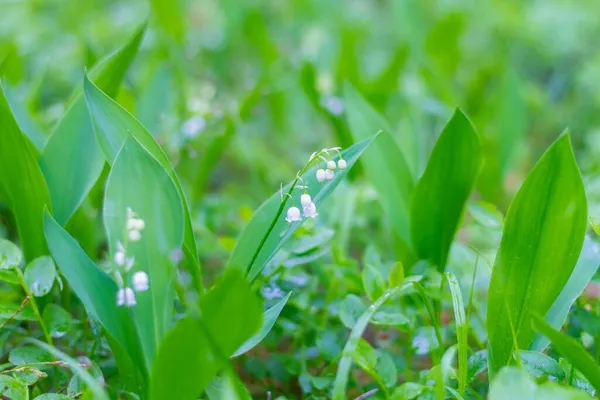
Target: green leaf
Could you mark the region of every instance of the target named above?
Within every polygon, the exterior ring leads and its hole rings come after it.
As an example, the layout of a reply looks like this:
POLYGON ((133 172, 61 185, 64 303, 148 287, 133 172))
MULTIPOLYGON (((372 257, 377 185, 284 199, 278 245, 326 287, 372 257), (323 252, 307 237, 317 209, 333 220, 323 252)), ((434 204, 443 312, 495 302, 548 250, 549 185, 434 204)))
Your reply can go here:
POLYGON ((445 269, 448 253, 456 232, 467 200, 473 188, 482 163, 482 152, 479 138, 470 122, 460 109, 456 109, 452 117, 445 127, 437 140, 424 172, 415 189, 411 205, 411 236, 414 250, 421 259, 427 259, 441 271, 445 269))
POLYGON ((24 400, 28 399, 27 392, 28 390, 26 386, 14 378, 10 376, 6 375, 0 375, 0 395, 12 400, 24 400))
POLYGON ((58 338, 62 337, 72 329, 74 322, 72 316, 66 310, 59 306, 54 304, 49 304, 44 308, 43 315, 43 319, 52 337, 58 338))
POLYGON ((172 306, 175 294, 173 285, 176 271, 172 258, 173 253, 181 248, 184 231, 184 217, 183 208, 177 187, 165 170, 134 138, 128 138, 114 162, 106 184, 103 215, 111 254, 116 254, 119 242, 125 245, 127 257, 134 257, 135 263, 130 274, 125 277, 125 285, 130 286, 128 281, 134 271, 143 271, 148 274, 150 289, 136 294, 137 304, 132 313, 148 365, 151 365, 156 351, 164 335, 171 325, 172 315, 172 306), (128 241, 127 234, 128 207, 145 222, 145 227, 141 232, 141 240, 137 242, 128 241))
POLYGON ((586 377, 597 392, 600 391, 600 367, 580 343, 576 340, 556 330, 545 321, 537 316, 533 316, 533 328, 538 332, 549 338, 552 344, 565 359, 566 359, 586 377))
POLYGON ((351 329, 355 326, 357 321, 367 308, 367 305, 364 304, 360 297, 359 297, 354 294, 348 294, 340 304, 340 309, 339 313, 340 319, 346 328, 351 329))
POLYGON ((389 287, 393 287, 398 286, 403 283, 405 275, 404 272, 404 268, 402 262, 395 262, 391 267, 388 276, 388 283, 389 287))
POLYGON ((396 383, 397 377, 397 372, 394 363, 389 354, 373 349, 367 341, 360 338, 352 356, 353 360, 361 369, 374 378, 384 391, 387 391, 386 387, 391 387, 396 383))
POLYGON ((47 393, 36 397, 35 398, 34 400, 68 400, 73 398, 66 395, 51 393, 47 393))
POLYGON ((529 372, 530 375, 535 378, 547 377, 554 381, 564 381, 565 375, 561 367, 557 361, 550 357, 542 353, 536 352, 534 351, 520 350, 518 356, 520 360, 522 367, 529 372))
POLYGON ((5 239, 0 238, 0 270, 8 270, 19 266, 22 261, 22 252, 16 245, 9 241, 5 239))
POLYGON ((97 139, 108 162, 113 165, 120 150, 128 138, 135 138, 148 153, 157 160, 174 182, 178 190, 183 205, 185 216, 184 254, 187 262, 184 264, 194 279, 195 285, 198 291, 203 291, 202 278, 198 266, 198 258, 194 234, 192 228, 190 215, 186 200, 185 195, 173 168, 164 152, 147 130, 131 114, 105 94, 85 76, 84 82, 84 92, 95 130, 97 139))
POLYGON ((503 226, 503 217, 499 210, 492 204, 485 202, 481 201, 476 203, 470 204, 468 206, 468 210, 470 214, 478 224, 486 228, 497 230, 501 230, 503 226))
POLYGON ((20 240, 27 261, 48 253, 42 227, 43 210, 45 206, 50 207, 50 198, 44 177, 37 163, 37 157, 35 148, 28 138, 22 134, 12 114, 0 82, 0 123, 2 138, 2 144, 0 148, 0 195, 11 210, 15 218, 20 240))
POLYGON ((17 90, 9 85, 4 87, 6 97, 15 118, 19 126, 24 134, 27 135, 38 151, 41 151, 45 144, 47 139, 46 135, 40 126, 34 119, 27 108, 25 103, 25 99, 22 99, 17 90))
POLYGON ((515 340, 518 344, 519 349, 527 349, 533 341, 535 333, 531 326, 530 314, 546 315, 567 282, 572 272, 583 244, 587 222, 587 206, 583 185, 568 137, 565 133, 544 154, 525 180, 508 211, 500 245, 491 277, 487 307, 487 328, 489 336, 488 357, 491 376, 511 360, 515 340))
POLYGON ((333 400, 342 400, 346 399, 346 389, 355 351, 364 332, 376 311, 391 297, 408 289, 413 287, 413 283, 410 282, 403 285, 392 288, 387 291, 365 310, 353 327, 349 337, 344 348, 340 362, 339 362, 333 389, 333 400))
POLYGON ((468 326, 465 314, 464 300, 462 294, 457 278, 450 272, 446 272, 446 276, 452 297, 454 313, 455 317, 456 333, 458 344, 458 365, 459 371, 458 375, 459 389, 460 396, 464 396, 467 383, 468 365, 468 326))
POLYGON ((52 358, 49 353, 44 350, 37 347, 29 346, 22 346, 14 349, 9 353, 9 362, 16 366, 27 364, 35 364, 45 362, 52 361, 52 358))
POLYGON ((568 381, 571 381, 572 386, 586 392, 592 396, 594 396, 596 391, 587 378, 569 362, 563 358, 560 358, 559 363, 564 372, 565 376, 566 376, 568 381))
POLYGON ((392 132, 388 124, 351 85, 345 84, 344 91, 346 114, 350 130, 355 141, 367 139, 380 130, 383 131, 375 144, 363 156, 361 162, 370 181, 377 191, 383 206, 391 222, 392 229, 406 244, 410 245, 410 202, 414 189, 415 183, 403 154, 391 134, 392 132))
POLYGON ((174 398, 184 400, 196 400, 222 367, 229 363, 229 356, 261 327, 262 306, 240 270, 229 270, 219 281, 215 287, 204 295, 200 301, 201 319, 188 317, 179 321, 174 329, 168 332, 160 347, 152 369, 150 388, 150 399, 174 398))
POLYGON ((49 293, 57 276, 54 263, 51 257, 47 256, 41 256, 30 262, 27 266, 24 273, 24 280, 33 296, 40 297, 49 293))
POLYGON ((218 400, 222 399, 235 400, 251 400, 252 398, 248 391, 239 378, 232 370, 230 372, 212 381, 209 387, 207 387, 206 394, 210 400, 218 400))
MULTIPOLYGON (((592 241, 588 236, 584 240, 583 248, 576 265, 569 279, 559 295, 546 315, 545 319, 554 329, 559 329, 566 320, 569 310, 576 299, 580 296, 600 265, 600 255, 597 244, 592 241)), ((542 335, 538 334, 535 338, 529 349, 542 352, 549 344, 549 340, 542 335)))
POLYGON ((386 289, 386 285, 385 281, 383 277, 377 268, 369 264, 365 264, 364 268, 362 272, 362 277, 363 287, 368 298, 373 301, 382 296, 386 289))
MULTIPOLYGON (((44 229, 52 255, 70 286, 80 299, 90 315, 101 323, 109 335, 109 340, 122 374, 132 379, 137 379, 145 374, 147 366, 142 355, 139 341, 127 309, 116 305, 117 284, 94 264, 76 242, 50 215, 45 213, 44 229), (132 363, 126 363, 128 357, 132 363), (134 367, 133 372, 129 367, 134 367)), ((135 386, 142 385, 139 381, 135 386)))
MULTIPOLYGON (((228 268, 238 268, 247 272, 248 279, 252 280, 259 275, 268 262, 281 247, 301 225, 303 221, 290 224, 285 220, 286 216, 279 191, 277 191, 256 210, 251 220, 241 234, 227 264, 228 268)), ((317 207, 331 194, 362 154, 376 138, 376 136, 367 140, 359 142, 342 152, 343 158, 347 163, 346 170, 337 170, 333 180, 318 184, 316 177, 317 166, 309 169, 302 177, 308 189, 307 190, 317 207)), ((296 190, 291 192, 295 204, 300 204, 301 191, 296 190)), ((283 188, 284 192, 290 191, 291 183, 283 188)), ((284 204, 288 204, 287 197, 284 204)))
POLYGON ((81 367, 77 361, 61 351, 51 346, 36 339, 28 338, 25 340, 34 344, 52 355, 56 358, 68 364, 73 373, 80 377, 85 383, 93 395, 93 400, 109 400, 108 396, 104 390, 101 383, 91 375, 85 369, 81 367))
POLYGON ((406 382, 397 387, 394 391, 392 395, 392 400, 410 400, 415 399, 422 393, 425 388, 422 384, 414 382, 406 382))
MULTIPOLYGON (((101 174, 105 161, 104 157, 96 139, 92 123, 84 99, 80 94, 81 89, 79 88, 70 107, 66 112, 48 140, 40 159, 39 164, 46 180, 52 201, 54 218, 64 226, 81 204, 88 194, 101 174)), ((145 23, 134 33, 124 46, 95 66, 90 73, 96 79, 96 83, 107 93, 111 96, 115 97, 125 73, 134 59, 145 31, 145 23)))
POLYGON ((276 322, 280 314, 293 292, 289 292, 286 296, 265 312, 262 319, 263 323, 259 331, 240 346, 231 357, 236 357, 249 351, 261 342, 271 330, 276 322))
POLYGON ((538 386, 533 379, 528 375, 526 371, 513 367, 505 367, 500 371, 492 382, 488 400, 512 400, 517 399, 540 400, 591 400, 590 396, 583 392, 551 382, 546 383, 538 386))
POLYGON ((19 304, 5 302, 7 303, 0 304, 0 319, 4 319, 11 318, 15 320, 24 320, 33 321, 38 319, 32 310, 31 307, 27 306, 17 314, 14 313, 22 306, 19 304))

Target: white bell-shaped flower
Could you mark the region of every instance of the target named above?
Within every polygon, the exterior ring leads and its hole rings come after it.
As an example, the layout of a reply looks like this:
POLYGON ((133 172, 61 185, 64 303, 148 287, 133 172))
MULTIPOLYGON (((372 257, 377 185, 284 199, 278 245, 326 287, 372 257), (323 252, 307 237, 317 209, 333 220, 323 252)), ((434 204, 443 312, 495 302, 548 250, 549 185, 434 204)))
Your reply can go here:
POLYGON ((141 238, 141 234, 139 230, 134 229, 134 230, 129 231, 128 236, 129 240, 133 242, 136 242, 140 240, 141 238))
POLYGON ((135 291, 140 292, 148 290, 149 286, 149 280, 148 275, 144 272, 142 271, 138 271, 133 274, 132 281, 133 287, 135 291))
POLYGON ((145 226, 145 223, 143 219, 137 218, 128 218, 126 226, 127 230, 143 230, 145 226))
POLYGON ((300 211, 297 207, 293 206, 288 209, 287 214, 286 221, 290 223, 293 222, 302 220, 301 219, 300 211))
POLYGON ((310 202, 307 206, 303 207, 304 216, 307 218, 314 218, 318 215, 316 211, 316 205, 313 203, 315 202, 310 202))
POLYGON ((125 259, 126 259, 124 251, 120 250, 118 250, 114 255, 114 260, 115 264, 119 266, 123 266, 125 263, 125 259))
POLYGON ((342 170, 346 168, 347 166, 347 164, 345 160, 344 159, 340 159, 337 164, 338 168, 342 170))
POLYGON ((336 162, 332 160, 331 160, 327 162, 327 169, 330 170, 335 170, 336 168, 336 162))
POLYGON ((319 183, 321 183, 327 179, 326 176, 326 171, 323 169, 319 169, 316 174, 316 177, 319 183))
POLYGON ((309 194, 305 193, 301 195, 301 203, 302 207, 307 207, 312 201, 311 197, 309 194))
POLYGON ((327 180, 332 180, 334 177, 334 172, 332 170, 328 169, 325 172, 325 176, 327 180))
POLYGON ((117 306, 125 306, 130 307, 136 305, 136 300, 134 291, 131 288, 127 287, 126 288, 122 288, 118 290, 117 295, 117 306))

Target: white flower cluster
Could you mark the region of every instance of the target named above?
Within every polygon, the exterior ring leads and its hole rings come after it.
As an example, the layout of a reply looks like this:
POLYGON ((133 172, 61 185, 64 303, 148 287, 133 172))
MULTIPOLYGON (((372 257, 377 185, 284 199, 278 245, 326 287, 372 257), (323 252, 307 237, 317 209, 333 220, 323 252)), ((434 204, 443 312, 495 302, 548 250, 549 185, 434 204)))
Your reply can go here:
MULTIPOLYGON (((138 271, 133 274, 131 281, 133 288, 125 285, 122 276, 128 274, 135 262, 134 257, 128 257, 126 250, 127 241, 124 246, 119 240, 117 243, 117 250, 114 255, 113 259, 116 266, 115 273, 115 277, 119 286, 117 293, 116 300, 117 306, 124 306, 131 307, 137 304, 136 299, 135 292, 141 292, 149 289, 149 279, 147 274, 142 271, 138 271)), ((141 239, 141 232, 145 227, 144 220, 140 218, 128 207, 127 214, 126 229, 127 233, 126 237, 129 241, 136 242, 141 239)))
MULTIPOLYGON (((301 205, 303 209, 304 218, 314 218, 318 215, 315 204, 312 200, 311 196, 307 193, 306 189, 308 188, 304 183, 301 177, 302 172, 316 159, 322 159, 326 164, 326 169, 318 169, 316 173, 316 178, 319 183, 333 179, 335 175, 334 170, 337 168, 341 170, 345 169, 348 166, 346 162, 342 157, 339 146, 334 148, 326 149, 313 153, 309 159, 308 163, 303 170, 298 172, 297 179, 302 180, 302 187, 296 187, 304 190, 304 192, 301 196, 301 205), (329 155, 329 151, 335 151, 339 153, 339 159, 337 162, 331 159, 326 159, 323 154, 329 155)), ((286 221, 290 223, 302 220, 300 209, 294 205, 294 201, 292 197, 289 193, 285 194, 292 200, 292 205, 287 211, 286 221)), ((283 200, 284 195, 282 191, 281 195, 283 200)))

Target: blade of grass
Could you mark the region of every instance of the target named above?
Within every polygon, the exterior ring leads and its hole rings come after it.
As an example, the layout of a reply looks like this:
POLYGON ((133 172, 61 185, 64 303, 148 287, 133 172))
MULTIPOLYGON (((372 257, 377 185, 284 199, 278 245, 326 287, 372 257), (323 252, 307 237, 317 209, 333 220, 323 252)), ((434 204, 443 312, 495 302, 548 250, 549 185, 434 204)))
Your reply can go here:
POLYGON ((456 332, 458 344, 458 374, 459 392, 461 396, 464 396, 467 382, 468 362, 467 363, 468 339, 468 326, 465 315, 464 306, 464 302, 458 281, 454 275, 449 272, 446 272, 446 276, 452 297, 454 312, 455 316, 456 332))

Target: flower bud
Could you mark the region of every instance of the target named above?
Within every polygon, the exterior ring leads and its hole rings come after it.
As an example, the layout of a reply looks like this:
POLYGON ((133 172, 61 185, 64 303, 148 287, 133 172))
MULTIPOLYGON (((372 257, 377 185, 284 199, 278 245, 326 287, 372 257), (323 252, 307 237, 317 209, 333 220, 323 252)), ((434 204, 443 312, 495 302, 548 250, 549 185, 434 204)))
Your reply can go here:
POLYGON ((134 289, 134 290, 139 292, 148 290, 149 286, 149 280, 148 276, 145 272, 141 271, 140 271, 133 273, 132 281, 134 289))
POLYGON ((347 166, 347 164, 345 160, 344 159, 340 159, 337 164, 338 168, 342 170, 346 168, 347 166))
POLYGON ((316 177, 319 183, 321 183, 327 179, 326 176, 326 171, 322 169, 319 169, 316 174, 316 177))
POLYGON ((301 219, 300 210, 296 207, 293 206, 288 209, 287 214, 286 221, 290 223, 293 222, 302 220, 301 219))
POLYGON ((301 195, 301 203, 302 207, 306 207, 312 202, 311 197, 309 194, 306 193, 301 195))
POLYGON ((327 162, 327 169, 330 170, 335 170, 336 168, 336 162, 332 160, 331 160, 327 162))

